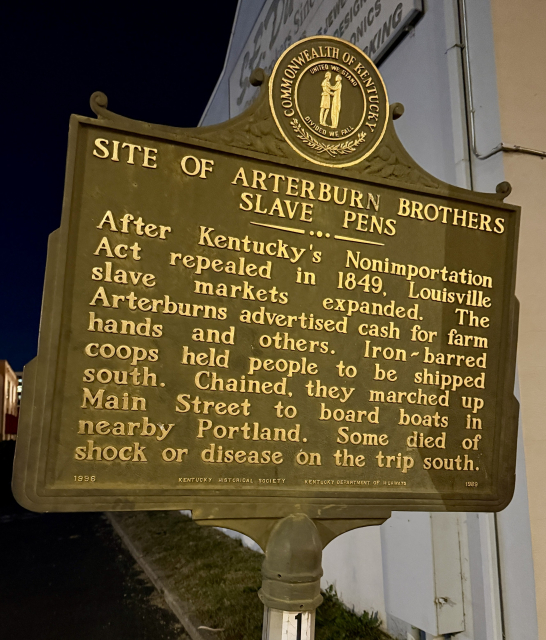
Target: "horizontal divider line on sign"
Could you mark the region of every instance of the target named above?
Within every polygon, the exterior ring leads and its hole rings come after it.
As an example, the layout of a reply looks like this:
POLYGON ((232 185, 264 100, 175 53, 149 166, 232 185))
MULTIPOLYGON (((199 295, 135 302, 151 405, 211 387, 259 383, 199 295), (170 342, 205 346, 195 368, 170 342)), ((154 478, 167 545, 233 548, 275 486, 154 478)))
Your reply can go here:
POLYGON ((367 244, 377 245, 382 246, 386 246, 382 243, 371 241, 342 236, 336 235, 333 237, 338 240, 348 241, 367 244))
POLYGON ((299 234, 305 234, 304 230, 297 229, 281 226, 251 221, 250 224, 280 230, 291 232, 299 234))

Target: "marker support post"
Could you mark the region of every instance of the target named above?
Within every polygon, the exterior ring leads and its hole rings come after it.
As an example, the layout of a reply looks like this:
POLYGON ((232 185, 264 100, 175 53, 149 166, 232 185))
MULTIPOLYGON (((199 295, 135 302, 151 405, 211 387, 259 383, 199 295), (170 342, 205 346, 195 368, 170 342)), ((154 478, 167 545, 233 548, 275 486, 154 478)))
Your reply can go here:
POLYGON ((265 552, 266 556, 262 566, 262 587, 258 594, 264 605, 263 640, 314 640, 315 610, 323 602, 320 593, 320 579, 323 573, 321 560, 323 545, 318 531, 312 520, 303 513, 291 515, 277 522, 270 535, 265 552))
POLYGON ((364 518, 321 518, 317 510, 308 515, 296 509, 287 516, 274 518, 266 517, 233 519, 221 517, 229 512, 218 504, 215 508, 197 508, 192 513, 192 517, 199 525, 220 527, 235 530, 248 536, 257 542, 266 553, 262 568, 262 586, 258 594, 264 605, 264 612, 262 640, 313 640, 315 628, 315 610, 323 601, 320 591, 320 580, 323 574, 322 565, 322 550, 336 537, 351 530, 364 527, 382 525, 390 516, 392 511, 385 509, 367 509, 364 518))

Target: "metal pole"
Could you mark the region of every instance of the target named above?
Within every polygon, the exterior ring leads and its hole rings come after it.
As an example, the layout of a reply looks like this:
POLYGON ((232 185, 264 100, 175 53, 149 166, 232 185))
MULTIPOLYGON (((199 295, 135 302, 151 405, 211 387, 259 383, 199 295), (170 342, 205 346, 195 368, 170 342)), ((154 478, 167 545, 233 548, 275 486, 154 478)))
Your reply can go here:
POLYGON ((321 564, 322 554, 322 542, 313 521, 304 514, 294 514, 279 521, 275 526, 267 543, 262 571, 263 580, 259 595, 264 605, 264 616, 262 640, 314 640, 315 611, 322 601, 320 593, 320 579, 323 573, 321 564))

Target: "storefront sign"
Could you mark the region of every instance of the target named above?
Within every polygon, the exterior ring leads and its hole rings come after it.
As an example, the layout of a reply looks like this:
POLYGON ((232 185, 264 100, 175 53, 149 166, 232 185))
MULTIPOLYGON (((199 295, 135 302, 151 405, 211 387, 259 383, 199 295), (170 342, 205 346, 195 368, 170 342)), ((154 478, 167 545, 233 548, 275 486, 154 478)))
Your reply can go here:
POLYGON ((422 0, 267 0, 229 78, 230 106, 230 117, 236 116, 250 105, 256 94, 248 79, 253 69, 260 67, 270 73, 280 55, 294 43, 309 36, 326 35, 344 39, 355 45, 376 63, 386 54, 405 32, 407 28, 423 11, 422 0))

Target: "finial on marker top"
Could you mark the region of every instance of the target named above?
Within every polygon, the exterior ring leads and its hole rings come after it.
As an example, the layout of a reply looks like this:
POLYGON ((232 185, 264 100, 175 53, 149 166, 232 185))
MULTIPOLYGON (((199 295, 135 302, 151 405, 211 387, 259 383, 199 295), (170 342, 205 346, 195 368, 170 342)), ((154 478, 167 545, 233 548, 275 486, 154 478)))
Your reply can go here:
POLYGON ((265 71, 260 67, 254 69, 251 73, 249 80, 251 85, 257 87, 261 86, 265 80, 265 71))
POLYGON ((497 184, 496 189, 496 193, 503 199, 509 196, 512 191, 512 187, 510 183, 508 181, 504 181, 497 184))
POLYGON ((100 91, 96 91, 91 95, 90 100, 90 106, 92 110, 99 118, 102 114, 102 110, 106 109, 108 105, 108 100, 107 95, 100 91))
POLYGON ((395 120, 399 119, 404 113, 405 110, 403 104, 399 103, 393 103, 391 106, 392 119, 395 120))

